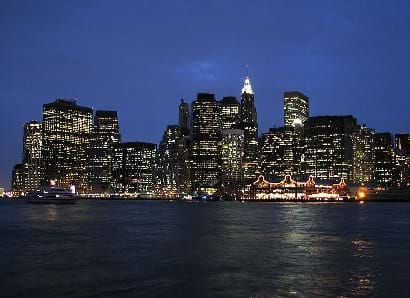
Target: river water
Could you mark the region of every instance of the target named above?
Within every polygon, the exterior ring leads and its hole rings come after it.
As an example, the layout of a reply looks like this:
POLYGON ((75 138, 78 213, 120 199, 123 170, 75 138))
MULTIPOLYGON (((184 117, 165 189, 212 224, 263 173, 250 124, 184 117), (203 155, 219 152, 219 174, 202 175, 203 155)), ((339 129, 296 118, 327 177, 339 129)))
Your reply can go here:
POLYGON ((108 201, 84 200, 75 205, 31 205, 19 200, 0 200, 0 297, 410 297, 410 203, 239 203, 234 202, 200 203, 156 201, 108 201))

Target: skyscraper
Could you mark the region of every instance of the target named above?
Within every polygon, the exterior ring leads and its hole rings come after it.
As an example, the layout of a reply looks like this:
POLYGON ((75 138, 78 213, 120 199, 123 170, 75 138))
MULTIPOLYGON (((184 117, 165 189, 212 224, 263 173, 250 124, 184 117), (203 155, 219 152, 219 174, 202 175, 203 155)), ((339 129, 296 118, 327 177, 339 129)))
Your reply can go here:
POLYGON ((355 130, 353 137, 353 182, 358 183, 367 183, 372 182, 374 174, 374 138, 375 130, 369 128, 364 125, 359 125, 355 130))
POLYGON ((307 168, 306 170, 308 175, 312 175, 320 179, 329 180, 337 183, 342 177, 348 180, 352 180, 353 152, 353 133, 357 126, 356 119, 350 116, 326 116, 310 117, 305 123, 304 128, 305 146, 305 160, 307 168))
POLYGON ((157 163, 157 155, 156 144, 140 142, 127 142, 115 144, 113 148, 112 175, 113 173, 112 186, 113 190, 118 193, 142 193, 153 192, 156 178, 155 175, 157 163))
POLYGON ((242 89, 241 100, 241 108, 240 113, 241 127, 244 131, 244 149, 243 162, 244 180, 245 184, 249 184, 256 180, 258 169, 257 159, 258 157, 258 131, 257 114, 254 102, 254 94, 248 74, 245 79, 244 84, 242 89))
POLYGON ((41 184, 42 180, 41 155, 42 147, 42 124, 37 121, 31 121, 26 123, 24 127, 23 148, 23 163, 25 166, 26 171, 24 177, 24 190, 33 190, 41 184))
POLYGON ((395 186, 402 188, 410 188, 410 138, 409 134, 405 134, 401 133, 395 135, 395 169, 394 178, 395 186))
POLYGON ((271 181, 276 180, 281 180, 287 175, 292 175, 296 174, 294 156, 294 141, 293 128, 282 127, 280 128, 271 128, 268 133, 261 134, 260 143, 260 163, 261 173, 266 179, 271 181))
POLYGON ((43 105, 43 140, 42 157, 45 183, 52 179, 56 180, 57 184, 67 187, 73 184, 79 189, 87 189, 87 184, 88 162, 92 133, 92 109, 87 107, 78 106, 75 100, 58 99, 51 103, 43 105))
POLYGON ((393 143, 393 139, 391 133, 386 132, 384 133, 376 133, 374 139, 375 164, 374 173, 374 182, 378 185, 384 187, 391 187, 393 184, 394 158, 393 143))
POLYGON ((244 134, 243 130, 237 129, 222 129, 222 151, 221 155, 222 161, 222 181, 223 191, 227 194, 232 195, 236 194, 241 190, 242 182, 242 158, 244 143, 244 134))
POLYGON ((240 105, 236 98, 232 96, 228 96, 230 97, 222 97, 224 98, 220 101, 221 117, 221 129, 230 129, 232 128, 240 122, 240 105))
POLYGON ((109 191, 112 175, 111 170, 113 154, 113 146, 121 141, 121 137, 120 132, 117 113, 116 111, 102 111, 100 110, 95 113, 93 135, 91 145, 89 171, 90 186, 94 191, 103 192, 109 191))
POLYGON ((220 108, 219 104, 215 99, 214 94, 204 93, 199 93, 196 100, 192 103, 193 122, 192 141, 192 160, 191 177, 193 190, 198 191, 203 191, 211 193, 217 191, 221 183, 221 148, 220 144, 221 138, 221 127, 220 108))
POLYGON ((284 127, 293 127, 302 126, 309 117, 309 98, 300 92, 298 91, 290 91, 284 93, 284 127))
POLYGON ((182 100, 181 98, 181 102, 179 106, 179 126, 184 129, 187 129, 187 131, 190 127, 189 107, 188 103, 184 102, 183 98, 182 100))

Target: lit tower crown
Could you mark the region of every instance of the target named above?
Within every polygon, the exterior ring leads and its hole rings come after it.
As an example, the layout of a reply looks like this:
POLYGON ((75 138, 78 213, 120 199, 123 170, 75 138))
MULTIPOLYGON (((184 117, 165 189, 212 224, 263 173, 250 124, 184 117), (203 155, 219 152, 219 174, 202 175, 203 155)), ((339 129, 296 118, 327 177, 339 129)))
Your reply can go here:
POLYGON ((253 92, 249 76, 247 75, 245 79, 243 88, 242 89, 242 94, 245 93, 250 94, 254 94, 254 92, 253 92))

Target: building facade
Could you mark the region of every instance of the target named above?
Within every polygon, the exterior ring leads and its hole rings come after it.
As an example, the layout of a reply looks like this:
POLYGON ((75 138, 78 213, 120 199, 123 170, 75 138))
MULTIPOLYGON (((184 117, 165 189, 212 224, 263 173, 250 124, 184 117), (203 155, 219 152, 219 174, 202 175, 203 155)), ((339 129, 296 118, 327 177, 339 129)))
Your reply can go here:
POLYGON ((297 91, 290 91, 284 93, 284 127, 295 127, 302 126, 309 117, 309 98, 301 92, 297 91))
POLYGON ((221 124, 221 129, 230 129, 239 124, 240 120, 240 105, 236 98, 232 96, 228 96, 230 97, 223 97, 223 98, 220 102, 221 124))
POLYGON ((241 99, 241 107, 240 114, 241 126, 240 128, 244 130, 244 144, 243 167, 243 173, 244 183, 247 184, 254 182, 258 174, 258 132, 257 113, 254 100, 254 92, 252 88, 249 76, 246 76, 242 90, 241 99))
POLYGON ((350 116, 325 116, 311 117, 306 121, 304 126, 305 150, 304 159, 306 163, 306 174, 311 175, 317 178, 333 182, 338 182, 342 177, 349 181, 353 180, 353 134, 357 126, 356 118, 350 116))
POLYGON ((95 112, 94 123, 91 146, 89 161, 90 161, 89 168, 89 182, 92 190, 98 192, 110 192, 110 190, 112 175, 111 171, 113 155, 113 149, 114 145, 119 143, 121 139, 118 117, 116 111, 102 111, 100 110, 95 112))
POLYGON ((215 99, 214 94, 204 93, 199 93, 196 100, 192 104, 192 120, 193 124, 192 131, 192 164, 191 171, 192 187, 194 191, 202 191, 210 193, 214 193, 220 188, 221 182, 221 127, 220 108, 219 104, 215 99))
POLYGON ((353 182, 361 184, 372 183, 374 176, 374 165, 375 161, 374 148, 374 140, 375 130, 367 127, 364 125, 359 125, 356 129, 353 135, 353 182))
POLYGON ((157 153, 156 144, 140 142, 127 142, 113 145, 112 176, 112 188, 115 193, 131 193, 135 194, 140 193, 149 193, 153 191, 156 181, 157 153))
POLYGON ((66 187, 74 184, 78 190, 84 190, 88 188, 88 176, 89 154, 92 136, 92 109, 87 107, 78 106, 75 100, 58 99, 51 103, 43 105, 43 135, 42 162, 44 174, 43 183, 48 184, 50 180, 56 180, 56 184, 66 187))
POLYGON ((222 162, 222 190, 224 194, 231 195, 237 195, 241 189, 242 185, 242 162, 244 142, 244 134, 243 130, 237 129, 222 129, 222 150, 221 154, 222 162))

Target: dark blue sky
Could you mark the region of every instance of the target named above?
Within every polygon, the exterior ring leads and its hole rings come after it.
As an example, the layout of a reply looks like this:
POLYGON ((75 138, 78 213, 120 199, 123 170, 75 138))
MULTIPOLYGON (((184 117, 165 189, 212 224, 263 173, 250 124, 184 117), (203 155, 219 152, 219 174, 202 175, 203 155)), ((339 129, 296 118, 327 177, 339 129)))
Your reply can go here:
POLYGON ((239 97, 245 73, 245 64, 249 64, 261 133, 274 126, 281 126, 283 121, 282 91, 298 89, 310 97, 311 115, 328 114, 353 114, 359 121, 379 131, 410 132, 410 0, 335 0, 197 1, 154 1, 33 1, 1 0, 0 5, 0 96, 1 103, 0 132, 0 185, 9 186, 12 165, 21 161, 23 123, 33 119, 41 120, 42 105, 59 97, 76 97, 81 105, 118 111, 123 140, 138 140, 158 143, 166 125, 177 122, 177 107, 181 97, 191 102, 199 91, 213 92, 218 97, 233 95, 239 97))

